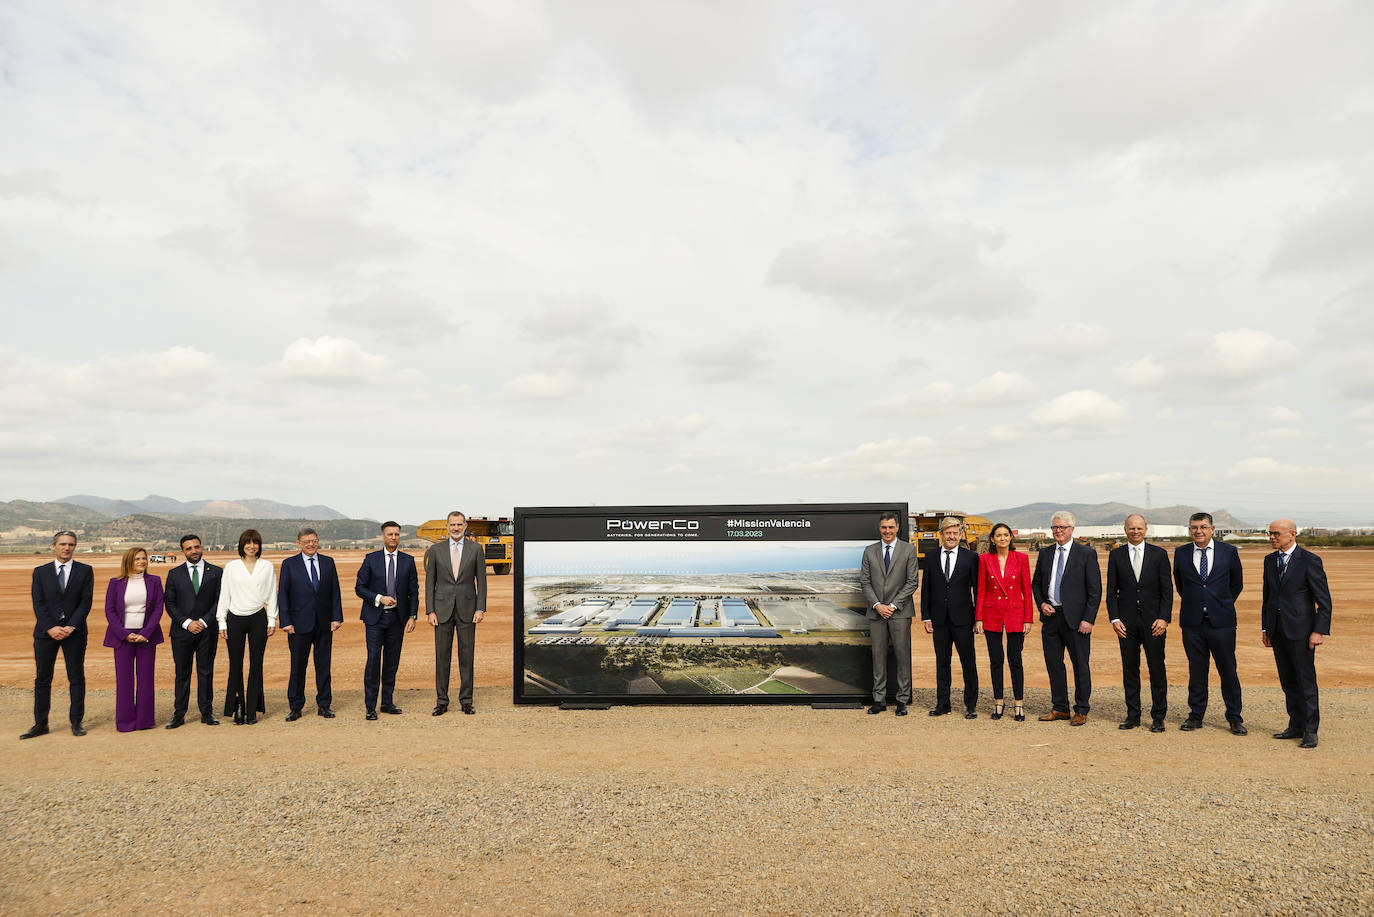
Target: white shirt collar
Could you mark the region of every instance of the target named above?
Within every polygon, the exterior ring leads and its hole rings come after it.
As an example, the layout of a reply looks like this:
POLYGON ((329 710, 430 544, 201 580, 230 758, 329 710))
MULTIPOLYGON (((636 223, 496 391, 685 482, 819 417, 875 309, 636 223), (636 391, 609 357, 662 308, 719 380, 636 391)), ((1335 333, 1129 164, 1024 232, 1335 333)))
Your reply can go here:
POLYGON ((1193 547, 1195 551, 1205 551, 1210 550, 1213 546, 1213 541, 1209 540, 1207 544, 1203 547, 1199 547, 1194 543, 1193 547))

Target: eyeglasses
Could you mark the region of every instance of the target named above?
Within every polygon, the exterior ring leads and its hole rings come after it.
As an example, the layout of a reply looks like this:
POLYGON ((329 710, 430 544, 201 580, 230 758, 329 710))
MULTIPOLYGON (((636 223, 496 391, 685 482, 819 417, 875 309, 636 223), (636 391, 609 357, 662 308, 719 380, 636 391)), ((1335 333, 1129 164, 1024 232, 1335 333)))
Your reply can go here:
POLYGON ((1050 530, 1058 531, 1069 530, 1074 528, 1074 526, 1068 525, 1052 525, 1050 530))
POLYGON ((1283 532, 1269 530, 1266 535, 1270 538, 1277 538, 1286 533, 1283 532))

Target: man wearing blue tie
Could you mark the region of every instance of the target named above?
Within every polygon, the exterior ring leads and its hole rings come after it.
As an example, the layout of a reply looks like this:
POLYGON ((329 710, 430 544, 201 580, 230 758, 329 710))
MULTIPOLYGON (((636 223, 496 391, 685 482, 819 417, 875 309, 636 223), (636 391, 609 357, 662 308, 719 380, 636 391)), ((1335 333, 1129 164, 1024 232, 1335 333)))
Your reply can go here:
POLYGON ((1180 603, 1179 618, 1183 644, 1189 666, 1188 717, 1180 727, 1184 732, 1201 728, 1208 701, 1209 656, 1216 663, 1230 731, 1239 737, 1248 734, 1242 718, 1242 694, 1235 653, 1237 626, 1235 603, 1243 590, 1243 577, 1237 548, 1213 539, 1214 525, 1211 514, 1200 512, 1190 516, 1189 529, 1191 543, 1176 548, 1173 572, 1180 603))
POLYGON ((1052 516, 1051 529, 1054 544, 1040 551, 1032 580, 1032 591, 1039 610, 1042 627, 1042 647, 1051 688, 1052 710, 1039 717, 1040 721, 1070 720, 1072 726, 1085 726, 1090 709, 1091 681, 1090 662, 1091 634, 1102 599, 1101 569, 1095 551, 1090 545, 1076 543, 1073 538, 1076 521, 1072 513, 1060 510, 1052 516), (1074 705, 1070 715, 1067 675, 1064 659, 1066 651, 1074 672, 1074 705))
POLYGON ((364 693, 366 720, 377 720, 377 698, 381 696, 381 713, 400 715, 403 711, 393 703, 395 681, 404 636, 413 632, 417 620, 419 600, 417 567, 412 556, 398 550, 401 533, 399 523, 388 521, 380 526, 384 548, 366 555, 357 573, 355 593, 362 600, 361 617, 364 622, 367 657, 364 672, 364 693))
POLYGON ((900 522, 896 513, 886 512, 879 517, 880 541, 867 546, 861 558, 860 585, 866 601, 871 643, 873 674, 872 702, 867 713, 879 714, 886 710, 888 645, 896 657, 896 716, 907 716, 912 687, 911 627, 914 616, 914 595, 919 584, 918 558, 911 543, 899 538, 900 522))
POLYGON ((307 527, 299 530, 297 542, 300 553, 283 560, 278 587, 278 608, 281 629, 287 633, 290 655, 290 671, 287 693, 290 712, 286 718, 288 722, 299 720, 304 703, 305 670, 313 652, 317 693, 316 698, 318 716, 333 719, 330 669, 332 646, 332 635, 343 623, 340 587, 333 559, 318 553, 319 539, 315 529, 307 527))

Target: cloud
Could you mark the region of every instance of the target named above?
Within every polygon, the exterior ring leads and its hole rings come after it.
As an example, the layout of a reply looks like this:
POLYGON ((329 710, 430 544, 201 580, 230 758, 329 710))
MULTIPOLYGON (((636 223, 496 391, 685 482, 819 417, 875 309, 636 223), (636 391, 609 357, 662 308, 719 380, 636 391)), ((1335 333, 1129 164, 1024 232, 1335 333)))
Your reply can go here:
POLYGON ((1226 472, 1227 477, 1290 477, 1299 475, 1303 473, 1303 469, 1297 465, 1283 464, 1270 457, 1249 457, 1235 462, 1226 472))
POLYGON ((1268 376, 1278 369, 1285 369, 1296 362, 1296 348, 1290 343, 1279 340, 1267 332, 1248 327, 1216 333, 1206 351, 1207 369, 1214 374, 1231 381, 1245 381, 1268 376))
POLYGON ((282 379, 321 383, 368 384, 377 380, 391 368, 391 361, 385 356, 370 352, 353 339, 331 336, 324 336, 314 339, 299 337, 287 347, 280 361, 269 368, 272 374, 282 379))
POLYGON ((549 373, 537 372, 514 377, 505 384, 504 390, 513 397, 526 400, 554 400, 563 398, 571 394, 579 387, 576 378, 567 373, 549 373))
POLYGON ((922 418, 942 415, 961 408, 999 407, 1024 403, 1035 399, 1035 393, 1024 377, 1018 373, 999 370, 979 379, 971 385, 962 387, 951 382, 941 381, 929 383, 917 392, 899 395, 884 400, 872 409, 875 414, 897 418, 922 418))
POLYGON ((592 295, 545 297, 541 307, 521 317, 516 324, 518 338, 544 349, 543 362, 571 374, 592 376, 608 373, 622 365, 627 351, 641 344, 646 336, 638 324, 625 320, 602 298, 592 295))
POLYGON ((332 326, 336 324, 353 327, 395 341, 409 341, 421 336, 429 340, 446 338, 456 332, 464 323, 455 320, 452 315, 428 298, 402 290, 380 288, 361 298, 331 305, 326 312, 326 322, 332 326))
POLYGON ((1271 261, 1271 270, 1276 273, 1307 271, 1329 271, 1351 266, 1366 268, 1369 264, 1371 242, 1374 238, 1374 181, 1365 180, 1359 187, 1353 188, 1308 213, 1289 218, 1285 223, 1271 261))
POLYGON ((1148 388, 1156 387, 1163 383, 1168 375, 1168 370, 1151 356, 1145 356, 1127 365, 1119 368, 1114 375, 1123 382, 1133 385, 1138 385, 1148 388))
POLYGON ((758 474, 786 473, 806 476, 849 475, 860 477, 866 475, 893 476, 908 474, 913 464, 928 453, 934 445, 934 439, 924 436, 919 436, 863 443, 841 454, 814 459, 793 462, 777 468, 759 469, 758 474))
POLYGON ((1299 423, 1302 419, 1302 414, 1296 410, 1283 406, 1276 405, 1267 409, 1266 414, 1270 420, 1280 423, 1299 423))
POLYGON ((991 255, 1002 245, 1002 235, 964 223, 926 223, 917 223, 887 235, 855 230, 839 235, 795 243, 781 249, 769 267, 768 280, 844 306, 884 312, 915 312, 924 317, 1005 314, 1026 303, 1030 297, 1017 270, 992 260, 991 255))
POLYGON ((1125 416, 1125 409, 1122 404, 1097 391, 1089 390, 1075 390, 1060 395, 1031 412, 1031 419, 1038 425, 1059 428, 1095 429, 1108 425, 1125 416))
POLYGON ((1093 474, 1081 475, 1074 478, 1072 482, 1091 486, 1126 487, 1137 488, 1147 482, 1156 483, 1165 483, 1173 481, 1173 476, 1154 472, 1102 472, 1093 474))

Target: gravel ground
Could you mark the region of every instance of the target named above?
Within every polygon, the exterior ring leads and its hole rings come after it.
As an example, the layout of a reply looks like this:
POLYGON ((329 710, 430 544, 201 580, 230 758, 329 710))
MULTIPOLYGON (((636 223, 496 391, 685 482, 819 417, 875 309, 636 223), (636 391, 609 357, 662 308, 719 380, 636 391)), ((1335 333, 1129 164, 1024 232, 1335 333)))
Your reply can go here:
MULTIPOLYGON (((1287 723, 1277 689, 1246 689, 1249 737, 1232 737, 1216 711, 1204 731, 1180 733, 1183 690, 1174 690, 1168 733, 1119 732, 1119 689, 1101 689, 1089 726, 926 717, 929 696, 907 719, 796 707, 634 707, 574 712, 510 705, 508 688, 478 690, 478 716, 429 717, 429 693, 398 692, 405 715, 364 722, 359 692, 336 692, 338 719, 285 723, 278 708, 257 726, 114 732, 110 691, 90 692, 86 738, 65 731, 21 743, 14 738, 29 725, 31 691, 0 689, 4 866, 0 911, 7 914, 371 913, 394 910, 467 913, 838 914, 1374 914, 1374 747, 1362 730, 1374 699, 1372 689, 1324 690, 1322 747, 1310 752, 1268 737, 1287 723)), ((1033 713, 1047 709, 1044 693, 1030 692, 1033 713)))

